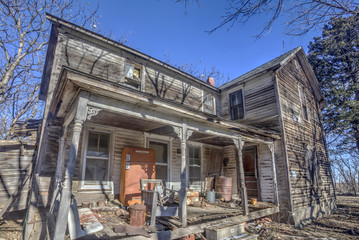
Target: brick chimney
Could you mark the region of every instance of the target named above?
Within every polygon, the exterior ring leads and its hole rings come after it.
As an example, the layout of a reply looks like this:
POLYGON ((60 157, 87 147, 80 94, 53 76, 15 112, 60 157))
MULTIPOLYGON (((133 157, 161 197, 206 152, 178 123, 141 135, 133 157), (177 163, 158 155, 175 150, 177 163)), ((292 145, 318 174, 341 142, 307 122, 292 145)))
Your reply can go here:
POLYGON ((211 86, 215 86, 215 79, 211 77, 210 76, 207 80, 207 83, 211 85, 211 86))

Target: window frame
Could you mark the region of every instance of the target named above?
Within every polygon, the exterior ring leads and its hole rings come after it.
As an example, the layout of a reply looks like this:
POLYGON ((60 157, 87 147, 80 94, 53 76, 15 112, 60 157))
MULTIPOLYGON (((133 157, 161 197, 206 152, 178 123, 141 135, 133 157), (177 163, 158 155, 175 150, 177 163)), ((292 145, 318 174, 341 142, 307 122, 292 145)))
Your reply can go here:
POLYGON ((141 65, 131 61, 125 61, 124 64, 124 79, 123 77, 124 84, 128 85, 136 89, 141 89, 142 81, 142 76, 143 74, 141 65), (139 75, 138 79, 134 78, 132 72, 132 77, 128 77, 127 74, 127 66, 132 66, 134 71, 134 69, 138 69, 139 73, 139 75))
POLYGON ((300 106, 301 116, 303 120, 307 121, 311 120, 310 119, 308 104, 308 100, 305 91, 305 86, 300 86, 302 85, 298 84, 298 91, 300 102, 300 106))
POLYGON ((216 115, 216 100, 214 94, 207 92, 203 91, 202 98, 202 103, 203 101, 202 107, 202 111, 205 113, 216 115), (209 105, 206 105, 207 98, 209 95, 212 99, 212 112, 207 112, 205 107, 209 105))
POLYGON ((191 187, 190 176, 190 167, 199 167, 200 171, 200 174, 199 179, 200 185, 192 185, 194 186, 198 186, 201 188, 202 188, 203 182, 202 176, 203 158, 203 146, 204 145, 192 142, 187 144, 187 150, 188 148, 187 155, 187 184, 186 184, 189 188, 191 187), (190 152, 190 148, 195 148, 199 149, 199 154, 200 164, 199 166, 191 165, 190 162, 190 158, 189 156, 190 152))
POLYGON ((81 171, 81 189, 105 189, 107 190, 112 188, 111 181, 110 182, 111 176, 111 168, 113 152, 114 135, 112 131, 103 129, 96 128, 85 126, 84 128, 83 141, 83 145, 82 143, 83 148, 82 155, 81 160, 82 158, 81 171), (85 175, 86 173, 87 153, 89 137, 90 132, 108 134, 109 136, 109 153, 107 167, 107 179, 103 182, 106 184, 86 184, 85 175))
POLYGON ((229 93, 228 96, 228 103, 230 119, 234 121, 237 120, 242 120, 246 119, 246 110, 245 101, 244 90, 245 89, 241 88, 237 90, 229 93), (239 92, 241 92, 242 98, 243 115, 243 117, 242 118, 238 118, 234 119, 232 115, 232 107, 238 106, 240 105, 231 106, 231 96, 238 93, 239 92))
POLYGON ((160 163, 159 164, 155 163, 155 165, 165 166, 167 165, 167 175, 166 186, 167 188, 171 188, 172 184, 171 179, 172 174, 171 169, 172 149, 172 138, 167 136, 156 135, 156 134, 145 133, 145 142, 144 146, 145 148, 149 148, 149 145, 150 141, 159 143, 163 143, 167 144, 167 164, 160 163))

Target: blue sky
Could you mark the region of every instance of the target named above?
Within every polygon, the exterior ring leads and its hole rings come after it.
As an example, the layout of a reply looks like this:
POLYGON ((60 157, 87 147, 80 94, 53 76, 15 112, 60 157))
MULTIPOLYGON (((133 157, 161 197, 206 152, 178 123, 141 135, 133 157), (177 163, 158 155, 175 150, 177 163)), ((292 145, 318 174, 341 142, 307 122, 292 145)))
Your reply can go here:
POLYGON ((209 68, 213 66, 232 79, 239 76, 264 63, 298 46, 303 46, 306 52, 309 41, 320 35, 320 31, 313 31, 301 37, 292 37, 284 34, 284 25, 285 19, 281 18, 274 26, 271 32, 257 41, 252 37, 259 33, 259 28, 264 24, 263 17, 258 17, 243 25, 239 23, 229 30, 224 27, 209 35, 206 31, 218 25, 225 13, 226 1, 214 0, 201 0, 201 8, 192 0, 185 15, 184 5, 177 3, 173 0, 103 0, 99 2, 100 25, 105 33, 111 32, 113 40, 117 40, 121 34, 128 35, 129 46, 164 62, 168 57, 172 63, 179 65, 190 63, 197 63, 201 60, 200 66, 209 68))

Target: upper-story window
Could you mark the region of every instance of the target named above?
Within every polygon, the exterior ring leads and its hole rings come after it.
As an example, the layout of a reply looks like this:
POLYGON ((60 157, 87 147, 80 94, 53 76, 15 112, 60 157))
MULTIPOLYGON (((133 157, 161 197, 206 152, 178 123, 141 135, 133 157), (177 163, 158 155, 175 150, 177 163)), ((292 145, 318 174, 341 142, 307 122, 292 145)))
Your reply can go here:
POLYGON ((140 66, 137 65, 132 63, 127 62, 126 64, 125 62, 125 83, 126 83, 137 88, 140 86, 140 82, 141 72, 140 66))
POLYGON ((229 95, 230 109, 231 120, 242 119, 243 119, 245 115, 244 102, 243 93, 242 89, 239 90, 229 95))
POLYGON ((305 90, 303 86, 303 88, 299 87, 299 93, 301 106, 302 114, 302 118, 306 120, 308 120, 308 119, 309 113, 308 115, 307 99, 305 94, 305 90))
POLYGON ((204 95, 203 104, 203 111, 207 113, 214 114, 215 112, 215 99, 213 95, 209 93, 205 93, 204 95))

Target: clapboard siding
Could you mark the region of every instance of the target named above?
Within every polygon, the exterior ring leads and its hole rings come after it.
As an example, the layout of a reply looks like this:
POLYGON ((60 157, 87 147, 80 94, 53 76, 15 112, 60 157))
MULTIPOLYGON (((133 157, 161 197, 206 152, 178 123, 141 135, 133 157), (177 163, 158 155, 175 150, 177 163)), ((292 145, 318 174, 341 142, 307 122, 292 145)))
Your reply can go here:
MULTIPOLYGON (((194 110, 203 111, 202 103, 204 94, 209 93, 213 95, 215 99, 219 99, 219 92, 207 87, 205 82, 204 84, 192 80, 161 65, 154 64, 147 59, 141 58, 131 53, 113 47, 98 45, 73 35, 69 32, 64 33, 60 32, 58 35, 58 39, 56 51, 55 64, 52 71, 52 78, 49 87, 48 104, 52 97, 52 93, 55 89, 59 75, 63 66, 65 66, 107 81, 114 83, 114 87, 118 84, 127 87, 132 91, 142 91, 156 97, 162 98, 172 102, 182 104, 194 110), (137 88, 127 83, 125 76, 125 63, 134 64, 140 68, 140 79, 136 81, 139 85, 137 88)), ((215 108, 212 114, 216 114, 215 108)), ((216 106, 220 105, 217 102, 216 106)))
POLYGON ((260 199, 261 201, 270 202, 274 202, 274 194, 273 177, 273 173, 272 160, 271 153, 268 146, 265 144, 258 144, 257 147, 257 159, 258 171, 259 177, 258 177, 260 188, 260 199))
POLYGON ((275 94, 274 83, 272 74, 267 73, 244 83, 237 85, 233 87, 228 87, 222 92, 221 97, 221 111, 222 117, 229 120, 230 119, 229 106, 229 95, 232 93, 242 89, 244 93, 245 105, 245 118, 240 120, 235 120, 241 123, 244 123, 263 128, 266 127, 272 129, 278 130, 279 125, 278 118, 278 114, 275 94))
POLYGON ((9 198, 13 194, 18 190, 18 194, 10 206, 9 210, 12 211, 25 209, 28 200, 28 196, 29 184, 30 180, 27 176, 31 171, 33 158, 35 151, 36 146, 34 141, 21 141, 12 140, 6 141, 0 141, 0 175, 1 179, 0 184, 0 209, 3 208, 9 198))
POLYGON ((281 101, 282 112, 286 141, 287 152, 290 172, 297 177, 290 176, 290 181, 292 188, 292 200, 294 208, 309 206, 315 203, 331 200, 334 196, 334 191, 330 175, 330 164, 326 154, 325 146, 324 133, 320 123, 321 113, 319 106, 315 98, 310 84, 302 69, 298 65, 298 59, 294 58, 278 71, 278 84, 281 101), (304 117, 299 92, 303 87, 307 99, 308 121, 304 117))

